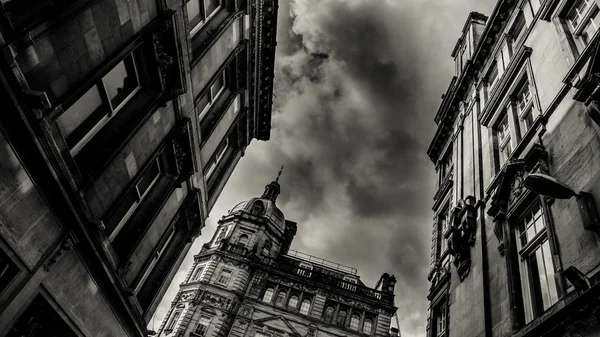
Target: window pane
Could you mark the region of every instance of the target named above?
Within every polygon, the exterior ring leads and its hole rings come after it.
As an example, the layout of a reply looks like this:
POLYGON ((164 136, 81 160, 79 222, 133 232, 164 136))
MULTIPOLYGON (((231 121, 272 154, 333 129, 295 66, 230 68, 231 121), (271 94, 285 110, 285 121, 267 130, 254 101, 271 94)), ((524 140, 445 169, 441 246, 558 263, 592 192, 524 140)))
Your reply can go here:
POLYGON ((280 291, 277 296, 276 302, 275 304, 279 306, 280 306, 284 305, 285 301, 286 293, 284 291, 280 291))
POLYGON ((211 93, 212 101, 214 104, 214 101, 218 96, 221 90, 224 86, 224 76, 223 74, 219 76, 212 85, 211 88, 211 93))
POLYGON ((345 324, 346 319, 347 315, 347 312, 343 310, 342 310, 338 312, 338 315, 336 320, 336 324, 342 326, 346 325, 345 324))
POLYGON ((201 275, 204 268, 204 266, 199 266, 195 272, 192 278, 192 281, 195 281, 199 279, 201 275))
POLYGON ((536 256, 538 268, 543 304, 543 310, 547 310, 551 306, 558 301, 557 291, 554 276, 554 269, 552 260, 552 256, 550 252, 549 242, 545 241, 542 245, 541 248, 536 251, 536 256))
POLYGON ((354 330, 358 330, 359 321, 359 317, 357 315, 353 315, 351 316, 350 325, 350 329, 354 330))
POLYGON ((204 0, 206 16, 208 17, 210 16, 219 8, 220 4, 220 0, 204 0))
POLYGON ((363 333, 368 334, 370 334, 372 329, 372 321, 369 319, 365 319, 364 323, 363 324, 363 333))
POLYGON ((202 21, 202 18, 200 8, 200 1, 202 0, 191 0, 186 4, 188 15, 188 21, 190 24, 190 28, 194 28, 197 25, 202 21))
POLYGON ((148 190, 153 184, 160 174, 160 169, 158 160, 155 160, 152 164, 144 173, 140 180, 137 184, 137 188, 140 196, 140 198, 145 195, 148 190))
POLYGON ((328 306, 325 311, 324 316, 324 320, 329 323, 331 323, 333 319, 334 313, 334 308, 330 306, 328 306))
POLYGON ((229 281, 231 277, 232 273, 230 270, 222 270, 222 271, 217 282, 218 283, 223 284, 227 284, 229 281))
POLYGON ((207 111, 210 106, 210 101, 209 94, 208 92, 202 96, 197 105, 197 111, 199 114, 199 121, 203 118, 207 111))
POLYGON ((272 288, 268 288, 265 292, 263 298, 263 302, 267 302, 267 303, 271 302, 273 295, 274 292, 272 288))
POLYGON ((125 197, 123 201, 119 205, 115 211, 112 215, 110 221, 107 222, 105 226, 106 231, 109 233, 113 232, 119 224, 126 220, 130 216, 138 201, 137 190, 136 192, 133 188, 125 197))
MULTIPOLYGON (((104 115, 104 113, 94 114, 96 112, 101 112, 102 100, 97 86, 94 86, 89 90, 68 109, 59 117, 57 122, 62 133, 65 138, 69 137, 73 132, 76 129, 88 118, 93 115, 91 126, 87 128, 84 132, 76 141, 79 141, 104 115)), ((70 148, 76 144, 69 144, 70 148)))
POLYGON ((292 308, 296 308, 298 304, 298 297, 294 295, 294 296, 291 297, 288 303, 288 307, 292 308))
POLYGON ((312 302, 308 299, 304 299, 301 305, 300 312, 300 314, 307 315, 309 312, 310 307, 311 303, 312 302))
POLYGON ((120 104, 124 102, 133 92, 138 87, 139 83, 135 71, 133 57, 130 55, 112 69, 108 74, 103 77, 103 82, 105 86, 107 94, 112 103, 113 110, 117 110, 120 104))

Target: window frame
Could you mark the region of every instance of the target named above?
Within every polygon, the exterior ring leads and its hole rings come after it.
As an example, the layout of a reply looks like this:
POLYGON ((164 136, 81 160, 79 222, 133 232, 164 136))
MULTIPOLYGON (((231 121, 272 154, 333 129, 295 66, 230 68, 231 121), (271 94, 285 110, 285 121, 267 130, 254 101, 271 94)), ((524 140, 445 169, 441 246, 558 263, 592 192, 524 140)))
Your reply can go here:
POLYGON ((350 318, 349 324, 349 328, 352 330, 356 331, 360 331, 360 317, 358 314, 354 313, 353 313, 350 318))
POLYGON ((274 298, 275 290, 273 287, 268 287, 263 294, 261 301, 265 303, 272 303, 274 298), (267 298, 267 294, 269 294, 268 300, 267 298))
POLYGON ((200 280, 201 277, 204 271, 206 264, 199 264, 195 269, 190 281, 192 281, 192 282, 200 280))
POLYGON ((277 296, 276 296, 274 301, 274 305, 280 307, 286 307, 287 300, 286 302, 286 300, 288 293, 287 291, 283 289, 279 289, 277 292, 277 296), (283 294, 282 298, 280 295, 282 295, 283 294))
MULTIPOLYGON (((198 121, 201 122, 208 112, 218 99, 222 96, 223 92, 227 89, 227 67, 221 71, 219 76, 212 82, 206 91, 202 96, 206 96, 207 98, 207 104, 198 115, 198 121), (222 82, 222 85, 215 95, 212 90, 220 78, 222 82)), ((202 101, 202 97, 198 101, 198 102, 202 101)))
POLYGON ((335 320, 335 306, 331 304, 327 304, 329 305, 326 305, 324 310, 323 311, 322 320, 326 322, 327 323, 334 324, 335 320), (331 309, 331 311, 328 311, 328 309, 331 309))
POLYGON ((303 297, 301 302, 300 303, 299 313, 303 315, 309 315, 311 308, 312 304, 312 300, 308 297, 303 297), (303 312, 303 308, 305 308, 305 303, 308 303, 308 305, 305 312, 303 312))
POLYGON ((372 334, 373 330, 373 324, 374 320, 373 319, 369 317, 365 317, 365 318, 363 321, 363 325, 361 329, 362 333, 367 334, 372 334), (369 327, 367 332, 366 329, 365 330, 368 321, 370 326, 369 327))
POLYGON ((195 328, 194 329, 193 334, 197 336, 202 337, 206 336, 207 332, 210 327, 213 317, 214 316, 204 315, 206 314, 201 314, 198 320, 198 322, 195 328), (203 322, 203 318, 207 319, 207 323, 206 325, 202 324, 203 322), (203 327, 203 331, 199 332, 198 331, 199 327, 203 327))
MULTIPOLYGON (((160 155, 153 159, 153 163, 147 166, 137 179, 132 189, 126 193, 132 193, 134 190, 136 195, 136 200, 125 213, 121 219, 110 233, 108 237, 111 242, 114 240, 137 209, 143 202, 158 180, 165 174, 163 166, 161 162, 161 155, 160 155), (138 186, 146 173, 150 172, 150 170, 155 163, 158 168, 158 174, 153 178, 143 194, 140 194, 138 186)), ((124 202, 127 199, 123 199, 124 202)))
MULTIPOLYGON (((519 281, 522 292, 522 308, 526 324, 532 321, 548 310, 560 300, 559 296, 558 285, 555 278, 557 272, 554 264, 552 248, 550 242, 548 220, 544 205, 540 199, 536 198, 520 212, 516 218, 512 221, 516 243, 516 248, 518 259, 518 263, 519 281), (549 291, 553 290, 553 294, 548 293, 550 303, 544 308, 544 300, 541 288, 543 286, 542 281, 539 275, 541 271, 538 270, 537 277, 534 273, 534 269, 537 269, 540 261, 535 261, 536 266, 533 269, 531 259, 537 259, 536 253, 541 250, 542 255, 546 255, 542 262, 545 264, 549 263, 552 269, 549 273, 545 272, 546 281, 549 291), (543 226, 530 237, 526 237, 525 241, 523 241, 523 235, 527 235, 527 231, 531 226, 535 226, 534 231, 538 220, 543 226), (523 221, 527 221, 527 215, 530 215, 533 222, 530 226, 526 223, 523 232, 523 221), (531 211, 537 208, 536 212, 531 211), (550 289, 552 284, 554 289, 550 289)), ((544 265, 545 269, 549 266, 544 265)))
POLYGON ((496 124, 493 129, 496 137, 497 141, 496 145, 498 152, 497 158, 498 168, 501 168, 510 159, 511 155, 515 148, 513 143, 512 136, 511 123, 509 114, 511 113, 509 105, 503 111, 496 124), (502 127, 505 123, 506 127, 502 127))
POLYGON ((75 157, 99 131, 103 129, 114 116, 118 115, 132 99, 142 88, 142 80, 140 76, 139 66, 140 60, 137 60, 136 52, 140 47, 138 46, 128 53, 84 92, 75 100, 55 119, 59 130, 71 155, 75 157), (129 57, 133 65, 133 73, 137 82, 136 87, 114 108, 106 87, 105 78, 113 70, 117 68, 121 63, 125 63, 129 57), (66 136, 61 118, 67 114, 83 97, 93 89, 97 90, 101 100, 101 104, 96 110, 92 112, 74 129, 66 136), (102 112, 103 116, 87 130, 79 131, 83 135, 70 146, 67 138, 80 129, 85 126, 86 122, 90 124, 90 118, 102 112))
MULTIPOLYGON (((211 19, 217 15, 224 6, 223 4, 223 0, 218 0, 219 4, 215 10, 208 15, 206 15, 205 0, 191 0, 186 3, 186 14, 187 12, 187 4, 192 1, 198 1, 200 11, 199 15, 203 17, 196 25, 189 30, 189 35, 192 39, 211 19)), ((189 26, 190 22, 189 13, 187 23, 189 26)))
POLYGON ((213 156, 207 164, 207 169, 205 175, 207 181, 211 178, 219 164, 227 152, 229 148, 229 140, 226 136, 221 143, 217 148, 213 156))
POLYGON ((288 309, 297 310, 300 303, 300 297, 296 294, 292 294, 287 301, 287 307, 288 309), (295 298, 295 305, 292 304, 292 300, 294 300, 295 298))
POLYGON ((173 331, 182 312, 183 311, 182 308, 177 308, 173 313, 170 318, 169 322, 165 330, 173 331))
POLYGON ((233 269, 223 268, 220 272, 215 283, 223 286, 227 286, 233 277, 233 269), (224 281, 222 280, 225 274, 229 274, 228 278, 224 281))

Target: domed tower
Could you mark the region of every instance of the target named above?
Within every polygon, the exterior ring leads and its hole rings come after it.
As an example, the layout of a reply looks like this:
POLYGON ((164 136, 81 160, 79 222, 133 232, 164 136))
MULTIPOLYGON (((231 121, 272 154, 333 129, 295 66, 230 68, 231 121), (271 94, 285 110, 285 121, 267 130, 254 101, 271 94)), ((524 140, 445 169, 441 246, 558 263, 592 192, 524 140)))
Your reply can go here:
POLYGON ((368 336, 377 337, 389 337, 391 318, 396 310, 394 303, 394 291, 395 277, 385 273, 373 289, 363 283, 354 268, 290 249, 297 227, 295 222, 286 220, 283 213, 275 203, 280 192, 279 177, 281 171, 276 179, 267 185, 262 196, 239 203, 218 221, 218 225, 214 235, 194 258, 194 264, 183 282, 159 331, 159 337, 286 337, 368 336))

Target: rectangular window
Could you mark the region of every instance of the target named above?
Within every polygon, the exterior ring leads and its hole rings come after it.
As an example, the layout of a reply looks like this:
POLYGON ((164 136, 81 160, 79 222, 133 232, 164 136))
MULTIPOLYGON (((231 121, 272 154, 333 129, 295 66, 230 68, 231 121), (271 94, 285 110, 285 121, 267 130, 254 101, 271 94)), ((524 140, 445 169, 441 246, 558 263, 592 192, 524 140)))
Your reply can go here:
POLYGON ((600 18, 598 14, 599 7, 594 0, 576 0, 573 5, 566 15, 565 18, 569 28, 575 39, 580 51, 588 44, 600 25, 600 18))
POLYGON ((201 266, 198 266, 194 273, 192 277, 192 281, 196 281, 200 279, 201 276, 204 269, 204 265, 199 265, 201 266))
POLYGON ((499 155, 499 167, 501 168, 508 160, 512 152, 512 146, 510 128, 509 124, 508 113, 505 113, 503 118, 502 118, 495 131, 497 136, 499 155))
POLYGON ((518 115, 522 125, 522 134, 525 134, 531 127, 534 121, 533 104, 531 88, 527 79, 526 79, 519 89, 517 89, 516 99, 516 103, 518 115))
POLYGON ((543 210, 539 201, 536 201, 533 205, 526 210, 517 222, 516 230, 518 239, 517 246, 519 252, 520 260, 519 266, 525 316, 527 323, 538 317, 545 311, 558 301, 558 295, 554 275, 555 274, 552 256, 549 243, 543 210))
POLYGON ((134 212, 148 194, 152 187, 161 176, 161 172, 160 157, 157 157, 152 163, 144 172, 133 189, 128 192, 124 199, 111 217, 111 220, 107 222, 106 227, 107 232, 110 233, 109 239, 112 241, 117 235, 134 212))
POLYGON ((224 70, 211 85, 209 90, 202 96, 198 102, 197 107, 200 114, 198 120, 201 121, 211 107, 226 88, 226 73, 224 70))
POLYGON ((214 155, 207 165, 206 176, 207 181, 212 175, 220 162, 224 156, 228 148, 228 144, 229 142, 227 138, 226 137, 216 150, 214 155))
POLYGON ((524 15, 522 11, 520 11, 509 33, 512 39, 512 49, 514 53, 517 50, 523 42, 526 29, 526 24, 524 15))
POLYGON ((232 276, 232 271, 227 269, 223 269, 220 274, 217 280, 217 283, 226 286, 229 282, 232 276))
POLYGON ((440 246, 439 252, 438 254, 438 258, 442 256, 448 248, 447 241, 444 237, 444 233, 448 230, 450 223, 448 216, 449 216, 449 207, 447 204, 440 214, 438 220, 438 235, 440 242, 439 246, 440 246))
POLYGON ((440 336, 438 337, 444 336, 446 335, 447 325, 447 307, 445 303, 443 303, 439 305, 434 309, 434 314, 435 332, 434 336, 440 336))
POLYGON ((486 79, 488 91, 488 95, 492 95, 491 94, 497 82, 498 78, 498 69, 497 64, 498 63, 494 62, 493 63, 486 79))
POLYGON ((10 283, 12 282, 19 272, 18 268, 2 250, 0 250, 0 293, 7 288, 10 283))
POLYGON ((73 156, 77 154, 83 147, 111 118, 115 116, 140 88, 140 82, 133 54, 132 52, 113 68, 71 106, 58 117, 57 124, 73 156))
POLYGON ((210 20, 218 11, 221 7, 221 0, 190 0, 186 5, 188 13, 188 21, 190 25, 191 29, 190 34, 192 36, 196 34, 204 24, 210 20))
POLYGON ((439 176, 438 187, 440 187, 445 181, 447 176, 452 172, 453 166, 453 160, 452 155, 453 157, 452 149, 449 149, 448 153, 443 158, 440 163, 439 170, 439 176))
POLYGON ((181 314, 181 310, 177 310, 173 315, 166 329, 167 330, 173 330, 181 314))
POLYGON ((194 334, 201 337, 205 336, 209 328, 212 317, 203 315, 200 318, 195 330, 194 329, 194 334))

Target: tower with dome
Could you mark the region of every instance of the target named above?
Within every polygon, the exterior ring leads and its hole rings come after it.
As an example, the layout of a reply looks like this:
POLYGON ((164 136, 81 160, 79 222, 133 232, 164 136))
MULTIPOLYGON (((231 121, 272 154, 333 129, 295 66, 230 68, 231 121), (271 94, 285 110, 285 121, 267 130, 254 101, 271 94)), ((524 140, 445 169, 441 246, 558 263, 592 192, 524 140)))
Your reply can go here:
POLYGON ((158 332, 158 337, 278 337, 305 336, 309 337, 366 336, 388 337, 398 335, 398 330, 391 327, 391 321, 397 309, 394 304, 395 276, 384 273, 373 288, 364 285, 354 268, 290 249, 297 227, 296 223, 287 219, 276 204, 280 190, 278 179, 266 185, 263 195, 239 203, 218 221, 218 226, 213 236, 194 257, 194 262, 179 290, 158 332))

